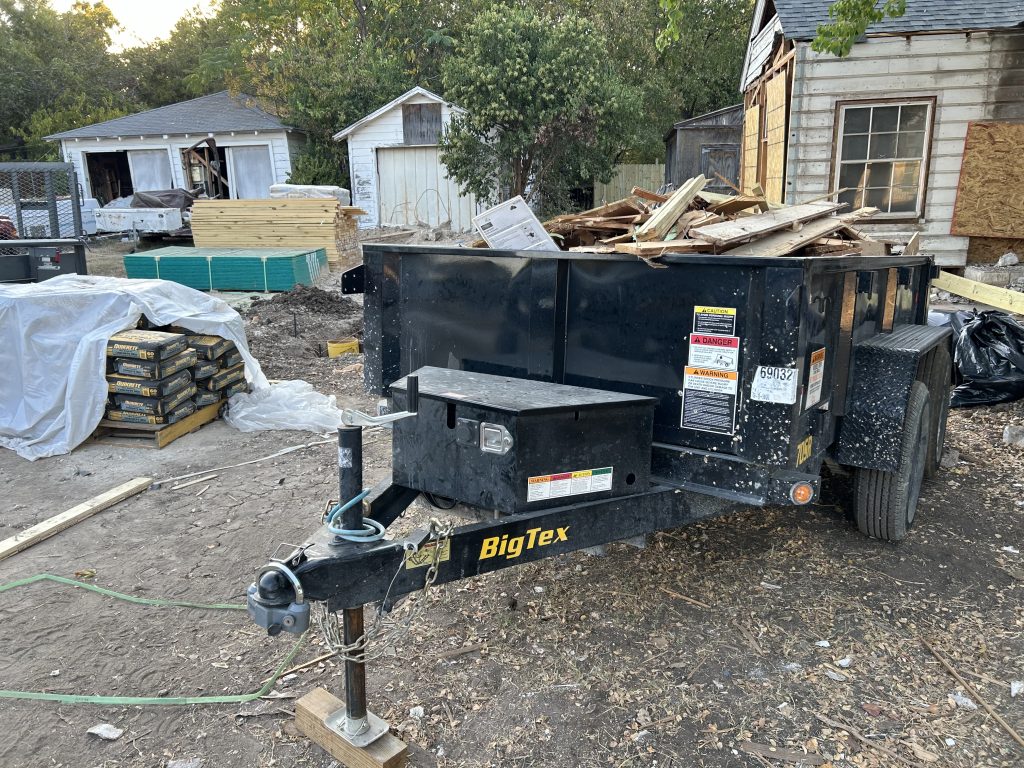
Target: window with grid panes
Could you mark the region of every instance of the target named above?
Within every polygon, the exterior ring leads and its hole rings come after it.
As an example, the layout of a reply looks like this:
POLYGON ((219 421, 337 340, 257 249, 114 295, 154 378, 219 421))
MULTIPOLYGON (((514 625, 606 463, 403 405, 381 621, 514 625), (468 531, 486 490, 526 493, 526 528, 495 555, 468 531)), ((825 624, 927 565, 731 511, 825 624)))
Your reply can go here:
POLYGON ((838 194, 838 201, 848 204, 847 211, 862 207, 875 207, 879 209, 877 217, 902 218, 921 216, 932 105, 931 101, 908 102, 901 103, 840 104, 840 126, 835 173, 835 188, 849 190, 838 194))

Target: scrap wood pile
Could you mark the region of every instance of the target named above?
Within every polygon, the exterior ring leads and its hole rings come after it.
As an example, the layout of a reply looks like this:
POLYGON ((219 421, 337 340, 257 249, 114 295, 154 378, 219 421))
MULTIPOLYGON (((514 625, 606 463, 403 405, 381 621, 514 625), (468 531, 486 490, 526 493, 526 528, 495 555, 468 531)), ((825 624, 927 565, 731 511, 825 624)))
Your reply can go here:
POLYGON ((856 222, 878 213, 876 208, 862 208, 849 213, 837 213, 844 205, 821 200, 792 206, 767 202, 762 194, 726 195, 703 191, 708 179, 698 175, 667 196, 634 187, 631 196, 578 214, 558 216, 544 223, 545 229, 567 250, 579 252, 632 254, 647 260, 674 253, 708 253, 744 256, 768 256, 805 255, 838 252, 884 253, 884 245, 865 236, 853 227, 856 222))
POLYGON ((343 205, 336 199, 319 199, 215 200, 198 200, 193 206, 190 220, 196 247, 277 248, 296 248, 315 247, 325 249, 330 267, 346 266, 360 257, 356 217, 367 214, 361 208, 343 205))

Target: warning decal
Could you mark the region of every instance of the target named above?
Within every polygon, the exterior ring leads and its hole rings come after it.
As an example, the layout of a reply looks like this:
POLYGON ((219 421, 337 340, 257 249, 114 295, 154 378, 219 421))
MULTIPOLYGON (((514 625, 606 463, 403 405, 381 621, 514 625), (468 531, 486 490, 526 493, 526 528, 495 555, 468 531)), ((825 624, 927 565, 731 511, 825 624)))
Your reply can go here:
POLYGON ((738 373, 734 371, 721 370, 708 367, 687 366, 685 370, 684 377, 681 428, 731 435, 735 430, 735 418, 738 388, 738 373))
POLYGON ((726 336, 692 333, 690 337, 688 357, 689 366, 700 367, 706 367, 734 371, 738 370, 739 348, 739 338, 735 336, 726 336))
POLYGON ((821 399, 825 364, 826 352, 826 348, 821 348, 812 353, 810 360, 810 368, 806 399, 805 404, 805 408, 810 408, 818 403, 821 399))
POLYGON ((694 307, 693 332, 699 334, 713 334, 727 336, 733 336, 736 331, 736 308, 715 307, 698 305, 694 307))
POLYGON ((612 490, 613 467, 600 468, 529 477, 527 498, 527 502, 612 490))

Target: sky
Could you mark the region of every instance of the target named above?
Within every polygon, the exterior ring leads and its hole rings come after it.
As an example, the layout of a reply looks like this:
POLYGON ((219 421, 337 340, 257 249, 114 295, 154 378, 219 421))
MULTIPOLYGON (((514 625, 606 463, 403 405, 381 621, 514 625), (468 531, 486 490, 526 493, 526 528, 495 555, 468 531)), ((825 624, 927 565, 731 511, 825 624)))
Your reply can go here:
MULTIPOLYGON (((113 33, 113 49, 117 50, 151 42, 159 38, 168 37, 176 22, 188 11, 197 5, 206 12, 209 8, 212 0, 105 0, 106 4, 124 29, 113 33)), ((50 0, 52 7, 61 12, 69 10, 75 0, 50 0)))

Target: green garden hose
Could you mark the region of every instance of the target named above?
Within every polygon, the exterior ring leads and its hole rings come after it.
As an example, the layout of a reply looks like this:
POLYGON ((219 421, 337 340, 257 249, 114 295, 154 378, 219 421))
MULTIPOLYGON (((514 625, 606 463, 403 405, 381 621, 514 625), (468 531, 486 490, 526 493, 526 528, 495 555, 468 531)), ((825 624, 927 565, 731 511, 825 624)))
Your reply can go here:
MULTIPOLYGON (((252 693, 223 696, 166 696, 149 697, 61 694, 30 691, 0 690, 0 699, 15 699, 57 702, 63 704, 91 704, 125 706, 161 706, 246 703, 266 695, 273 687, 283 672, 294 659, 304 642, 304 636, 301 636, 271 676, 260 689, 252 693)), ((184 601, 137 597, 60 576, 44 573, 0 585, 0 594, 15 588, 43 581, 50 581, 94 592, 109 597, 137 604, 158 607, 173 607, 212 610, 246 610, 245 605, 231 604, 207 604, 184 601)))

